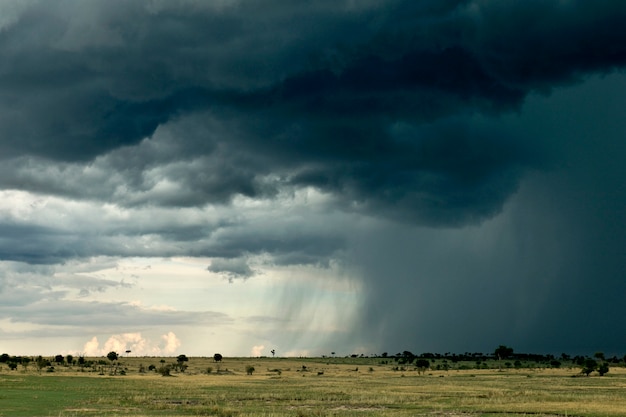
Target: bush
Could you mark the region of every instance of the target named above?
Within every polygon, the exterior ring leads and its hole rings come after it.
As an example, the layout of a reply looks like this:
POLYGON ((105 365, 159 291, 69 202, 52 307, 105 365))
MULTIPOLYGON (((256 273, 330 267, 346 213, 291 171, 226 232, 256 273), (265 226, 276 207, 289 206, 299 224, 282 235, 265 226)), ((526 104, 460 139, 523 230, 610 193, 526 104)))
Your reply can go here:
POLYGON ((252 375, 255 370, 256 369, 252 366, 251 365, 247 365, 245 368, 247 375, 252 375))
POLYGON ((208 368, 207 366, 207 373, 210 374, 212 373, 213 369, 213 368, 209 366, 208 368))
POLYGON ((166 366, 162 366, 158 369, 158 373, 162 375, 163 376, 170 376, 171 372, 171 366, 169 365, 164 365, 166 366))

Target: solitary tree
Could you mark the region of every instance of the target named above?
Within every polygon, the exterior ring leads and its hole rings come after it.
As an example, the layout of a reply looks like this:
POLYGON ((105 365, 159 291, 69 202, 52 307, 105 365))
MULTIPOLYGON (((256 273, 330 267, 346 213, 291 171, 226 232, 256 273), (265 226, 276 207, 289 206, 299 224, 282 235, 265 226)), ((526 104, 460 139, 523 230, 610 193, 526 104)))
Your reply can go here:
POLYGON ((495 349, 494 354, 495 357, 498 361, 499 370, 501 371, 501 362, 503 359, 507 359, 513 355, 513 349, 504 345, 500 345, 495 349))
POLYGON ((110 372, 112 375, 116 375, 117 373, 117 366, 114 367, 114 362, 118 360, 119 356, 115 351, 112 351, 107 354, 107 358, 111 361, 111 365, 110 372))
POLYGON ((604 376, 605 374, 609 372, 609 366, 607 362, 603 362, 603 363, 599 365, 597 370, 600 376, 604 376))
POLYGON ((271 350, 272 356, 273 358, 275 355, 275 349, 273 349, 271 350))
POLYGON ((504 345, 500 345, 495 349, 494 356, 499 360, 507 359, 512 356, 514 351, 513 348, 508 347, 504 345))
POLYGON ((177 357, 178 366, 181 372, 184 372, 187 365, 184 364, 184 362, 186 362, 190 359, 183 354, 182 354, 177 357))
POLYGON ((421 358, 416 360, 415 366, 417 367, 418 373, 419 374, 420 374, 426 371, 430 366, 430 360, 421 358))
POLYGON ((584 362, 581 372, 587 376, 597 369, 598 367, 597 361, 591 358, 587 358, 584 362))
POLYGON ((217 353, 215 353, 213 357, 215 362, 221 362, 223 358, 221 354, 217 353))

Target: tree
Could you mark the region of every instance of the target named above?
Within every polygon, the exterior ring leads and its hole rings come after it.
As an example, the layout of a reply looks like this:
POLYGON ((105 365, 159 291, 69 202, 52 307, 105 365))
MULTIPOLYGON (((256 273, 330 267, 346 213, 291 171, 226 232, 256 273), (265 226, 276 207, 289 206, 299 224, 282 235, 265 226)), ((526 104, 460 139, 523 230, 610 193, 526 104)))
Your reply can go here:
POLYGON ((497 360, 507 359, 512 356, 514 351, 513 348, 508 347, 504 345, 500 345, 495 350, 494 355, 497 360))
POLYGON ((187 366, 183 363, 189 361, 188 357, 185 356, 187 355, 182 354, 177 357, 178 366, 181 372, 184 372, 187 366))
POLYGON ((213 357, 215 362, 221 362, 223 358, 221 354, 217 353, 215 353, 213 357))
POLYGON ((247 375, 252 375, 255 370, 254 366, 248 365, 245 367, 247 375))
POLYGON ((609 366, 607 362, 602 362, 604 363, 600 364, 597 370, 600 376, 604 376, 605 374, 609 372, 609 366))
POLYGON ((513 353, 513 349, 504 345, 500 345, 495 349, 494 354, 495 357, 498 361, 498 366, 500 371, 502 370, 501 366, 501 362, 503 359, 507 359, 512 356, 513 353))
POLYGON ((430 361, 427 359, 420 358, 419 360, 418 358, 415 364, 418 370, 418 374, 420 374, 424 372, 429 368, 430 368, 430 361))
POLYGON ((73 355, 69 354, 67 355, 66 356, 66 361, 68 365, 72 365, 74 360, 73 355))
POLYGON ((112 351, 107 354, 107 358, 112 362, 118 360, 119 355, 114 351, 112 351))
POLYGON ((582 370, 581 372, 587 376, 597 369, 598 367, 597 361, 591 358, 586 358, 583 364, 582 370))
POLYGON ((47 366, 51 366, 51 365, 50 361, 45 359, 40 355, 36 358, 36 365, 39 372, 40 373, 43 368, 47 366))
POLYGON ((273 349, 271 350, 272 356, 273 358, 275 355, 275 349, 273 349))

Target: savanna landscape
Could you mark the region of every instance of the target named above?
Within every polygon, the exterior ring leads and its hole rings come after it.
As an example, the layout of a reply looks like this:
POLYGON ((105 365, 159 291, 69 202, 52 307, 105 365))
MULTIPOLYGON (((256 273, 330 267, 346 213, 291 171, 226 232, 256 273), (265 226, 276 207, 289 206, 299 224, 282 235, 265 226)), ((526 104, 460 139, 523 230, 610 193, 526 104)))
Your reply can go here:
POLYGON ((623 416, 626 412, 626 371, 623 360, 585 357, 551 359, 542 357, 499 358, 495 355, 414 355, 406 351, 402 354, 370 357, 359 356, 306 358, 259 357, 255 358, 203 357, 143 357, 123 356, 92 358, 57 357, 53 358, 32 358, 11 369, 14 357, 4 355, 0 370, 0 416, 185 416, 189 415, 258 417, 281 416, 397 416, 486 417, 491 416, 584 417, 623 416), (605 372, 597 372, 601 365, 609 363, 605 372), (585 369, 592 362, 596 363, 594 370, 585 369))

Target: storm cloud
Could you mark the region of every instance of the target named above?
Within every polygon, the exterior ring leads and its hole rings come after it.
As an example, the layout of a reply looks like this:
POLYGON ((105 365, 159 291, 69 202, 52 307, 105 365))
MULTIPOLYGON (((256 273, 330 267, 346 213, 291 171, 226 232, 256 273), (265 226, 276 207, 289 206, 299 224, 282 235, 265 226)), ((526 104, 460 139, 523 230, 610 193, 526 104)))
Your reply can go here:
MULTIPOLYGON (((110 259, 191 257, 208 259, 204 271, 234 280, 266 279, 271 268, 338 268, 362 284, 362 310, 342 344, 358 343, 372 349, 462 349, 463 340, 476 350, 511 341, 530 349, 569 349, 549 340, 549 328, 561 327, 558 339, 575 349, 594 349, 563 324, 570 321, 606 329, 623 288, 625 257, 624 125, 620 122, 626 60, 626 4, 614 1, 402 1, 319 1, 309 4, 280 1, 65 1, 4 2, 0 8, 0 225, 0 258, 12 272, 19 264, 43 269, 103 257, 110 259), (587 316, 575 307, 587 303, 597 306, 587 316), (439 342, 423 341, 422 334, 436 334, 439 342), (458 330, 459 316, 472 321, 458 330)), ((93 294, 119 287, 119 281, 76 274, 40 287, 43 271, 27 278, 35 300, 61 287, 93 294)), ((612 332, 597 348, 616 349, 626 336, 612 332)), ((6 288, 16 281, 7 278, 0 282, 6 288)))

